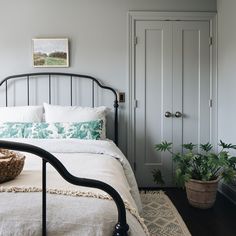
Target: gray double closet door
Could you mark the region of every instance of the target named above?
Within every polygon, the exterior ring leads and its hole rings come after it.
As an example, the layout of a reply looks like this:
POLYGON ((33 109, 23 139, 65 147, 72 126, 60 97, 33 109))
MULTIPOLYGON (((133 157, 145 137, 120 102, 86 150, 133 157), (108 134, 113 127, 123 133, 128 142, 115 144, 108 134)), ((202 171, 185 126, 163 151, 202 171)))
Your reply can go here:
POLYGON ((151 173, 153 169, 160 169, 165 180, 166 186, 173 186, 173 164, 172 159, 169 153, 162 153, 154 150, 154 145, 165 140, 172 142, 174 151, 181 151, 181 144, 190 142, 197 144, 210 141, 211 125, 211 100, 210 49, 209 34, 210 26, 208 21, 137 21, 135 25, 136 44, 134 53, 135 55, 135 83, 134 87, 136 104, 134 125, 135 133, 134 144, 135 142, 134 154, 136 166, 136 175, 139 186, 145 187, 156 186, 151 173))

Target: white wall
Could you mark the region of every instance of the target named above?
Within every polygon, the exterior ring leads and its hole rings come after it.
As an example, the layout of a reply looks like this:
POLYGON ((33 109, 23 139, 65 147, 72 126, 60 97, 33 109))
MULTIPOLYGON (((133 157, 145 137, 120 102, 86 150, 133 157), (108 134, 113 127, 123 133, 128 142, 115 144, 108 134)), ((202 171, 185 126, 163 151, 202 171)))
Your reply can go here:
MULTIPOLYGON (((39 0, 0 0, 0 80, 9 74, 39 71, 44 70, 32 68, 31 53, 31 39, 35 37, 69 37, 71 44, 71 67, 68 69, 60 69, 60 71, 66 71, 84 73, 92 75, 102 80, 120 91, 128 92, 128 63, 127 16, 127 11, 132 10, 173 11, 216 11, 216 0, 39 0)), ((121 108, 121 118, 120 141, 122 150, 126 153, 126 112, 127 103, 121 108)), ((233 84, 232 78, 227 77, 228 80, 233 84)), ((225 103, 224 98, 220 103, 225 103)), ((224 109, 219 111, 224 114, 224 109)), ((222 85, 222 90, 226 87, 222 85)), ((231 8, 230 11, 235 10, 231 8)))
MULTIPOLYGON (((217 0, 218 22, 218 139, 221 139, 226 142, 236 144, 236 79, 236 28, 235 24, 236 20, 236 16, 235 12, 236 6, 236 0, 217 0)), ((219 184, 219 190, 235 203, 236 203, 236 188, 225 184, 219 184)))
POLYGON ((218 12, 218 138, 228 142, 236 144, 236 24, 236 16, 235 12, 236 8, 236 0, 218 0, 217 4, 218 12))

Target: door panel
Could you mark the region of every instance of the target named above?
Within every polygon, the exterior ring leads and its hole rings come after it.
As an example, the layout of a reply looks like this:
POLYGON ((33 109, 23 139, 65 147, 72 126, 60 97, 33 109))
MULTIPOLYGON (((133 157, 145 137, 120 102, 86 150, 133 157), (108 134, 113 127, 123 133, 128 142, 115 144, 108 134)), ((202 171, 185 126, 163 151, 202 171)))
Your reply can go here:
POLYGON ((159 30, 153 29, 146 29, 145 34, 145 45, 146 43, 145 52, 145 58, 146 60, 144 92, 145 100, 144 107, 145 105, 144 129, 145 133, 145 163, 151 163, 156 164, 161 163, 161 159, 156 154, 154 151, 153 146, 154 145, 153 141, 159 138, 156 131, 161 129, 161 121, 157 125, 155 121, 160 119, 161 109, 161 102, 153 110, 153 101, 161 101, 161 85, 162 83, 160 73, 157 80, 156 76, 161 69, 162 62, 163 56, 159 53, 158 53, 162 46, 163 45, 157 45, 156 41, 162 44, 162 37, 163 33, 159 30), (151 127, 155 127, 154 129, 151 127))
POLYGON ((148 22, 141 21, 136 23, 136 34, 138 38, 138 43, 136 46, 136 67, 135 98, 138 104, 135 114, 135 128, 136 132, 135 139, 136 172, 137 179, 140 186, 145 186, 150 185, 150 179, 152 179, 151 171, 155 168, 163 169, 163 173, 165 173, 167 181, 171 181, 171 174, 172 168, 170 159, 166 153, 157 153, 154 149, 154 145, 160 142, 164 139, 171 139, 172 121, 171 119, 164 119, 164 112, 168 110, 172 112, 172 73, 170 69, 172 61, 172 48, 170 47, 172 38, 172 28, 169 22, 148 21, 148 22))
POLYGON ((174 113, 179 110, 183 114, 183 118, 177 118, 173 119, 173 142, 176 150, 180 151, 180 144, 190 142, 198 144, 210 141, 210 109, 209 105, 210 93, 210 59, 209 36, 209 22, 173 22, 173 80, 173 107, 174 113))

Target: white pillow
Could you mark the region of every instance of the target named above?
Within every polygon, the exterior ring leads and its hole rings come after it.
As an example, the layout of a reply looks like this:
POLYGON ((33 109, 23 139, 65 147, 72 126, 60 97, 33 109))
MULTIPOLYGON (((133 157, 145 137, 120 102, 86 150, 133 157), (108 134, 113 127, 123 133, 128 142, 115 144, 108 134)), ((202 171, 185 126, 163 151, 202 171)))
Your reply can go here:
POLYGON ((102 119, 103 121, 103 127, 101 137, 101 139, 106 139, 106 115, 108 108, 104 106, 97 107, 93 108, 89 107, 69 106, 49 105, 51 104, 44 103, 45 116, 45 120, 47 123, 58 122, 84 122, 102 119))
POLYGON ((13 107, 0 107, 0 122, 41 122, 43 118, 43 106, 17 106, 13 107))

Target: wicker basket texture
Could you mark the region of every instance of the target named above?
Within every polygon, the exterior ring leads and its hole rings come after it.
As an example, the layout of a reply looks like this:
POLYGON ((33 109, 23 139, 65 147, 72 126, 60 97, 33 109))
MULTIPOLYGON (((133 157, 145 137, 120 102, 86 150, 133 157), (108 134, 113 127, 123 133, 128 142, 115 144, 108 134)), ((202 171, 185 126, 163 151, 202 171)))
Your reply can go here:
POLYGON ((0 149, 0 183, 2 183, 13 179, 17 177, 21 172, 24 166, 25 156, 17 152, 15 152, 5 149, 0 149))
POLYGON ((204 181, 194 180, 192 179, 185 183, 187 197, 190 204, 191 205, 198 208, 205 209, 211 208, 213 206, 216 199, 216 196, 219 179, 211 181, 204 181))

